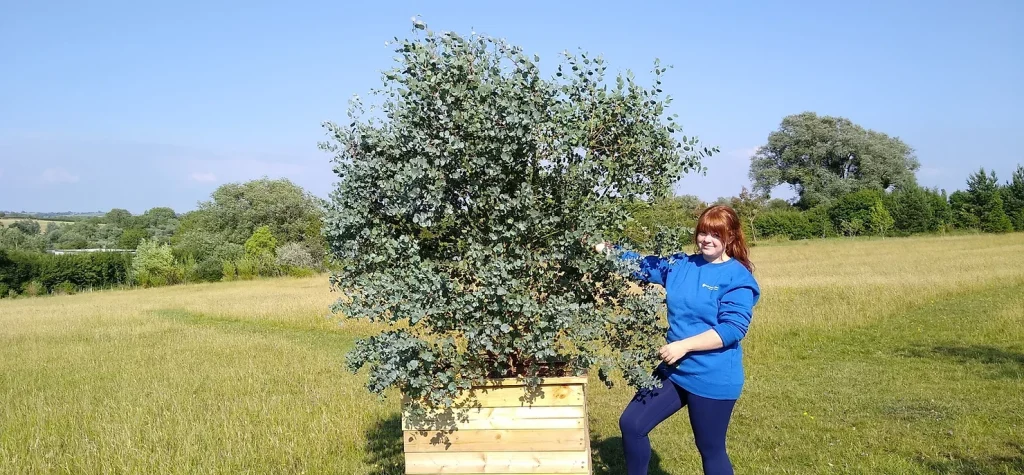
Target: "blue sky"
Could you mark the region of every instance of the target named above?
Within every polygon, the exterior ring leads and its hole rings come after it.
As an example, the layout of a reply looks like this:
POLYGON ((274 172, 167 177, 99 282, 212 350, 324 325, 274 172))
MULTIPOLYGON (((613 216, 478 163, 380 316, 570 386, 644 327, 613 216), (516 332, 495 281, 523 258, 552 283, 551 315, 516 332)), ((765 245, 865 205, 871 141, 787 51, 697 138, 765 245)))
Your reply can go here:
POLYGON ((1024 1, 976 2, 762 2, 651 2, 629 6, 622 2, 357 2, 176 1, 0 2, 0 210, 91 211, 122 207, 136 213, 155 206, 169 206, 183 213, 221 184, 266 176, 285 177, 324 197, 335 184, 329 156, 317 149, 323 120, 344 120, 348 98, 380 85, 379 72, 393 65, 387 39, 410 34, 410 16, 419 14, 433 29, 499 35, 542 57, 541 65, 551 72, 564 49, 603 53, 611 68, 648 73, 655 57, 672 66, 665 85, 686 132, 723 151, 707 162, 708 176, 687 176, 676 190, 709 199, 736 194, 748 181, 749 156, 786 115, 806 111, 847 117, 863 126, 899 137, 915 148, 922 164, 918 182, 951 190, 963 187, 967 175, 981 166, 996 170, 1002 182, 1024 158, 1024 28, 1024 1))

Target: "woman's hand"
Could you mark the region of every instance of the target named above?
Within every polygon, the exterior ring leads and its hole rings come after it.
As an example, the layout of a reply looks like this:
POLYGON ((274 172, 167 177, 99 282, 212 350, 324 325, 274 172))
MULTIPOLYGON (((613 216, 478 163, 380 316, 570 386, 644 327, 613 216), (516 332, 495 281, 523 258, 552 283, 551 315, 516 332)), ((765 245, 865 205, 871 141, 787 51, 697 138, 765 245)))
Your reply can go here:
POLYGON ((673 365, 686 355, 690 350, 684 341, 677 341, 675 342, 669 343, 661 347, 658 352, 661 360, 670 365, 673 365))
POLYGON ((666 344, 659 349, 659 355, 662 360, 669 365, 673 365, 690 352, 699 351, 715 350, 723 347, 723 341, 715 329, 709 329, 697 335, 681 340, 666 344))

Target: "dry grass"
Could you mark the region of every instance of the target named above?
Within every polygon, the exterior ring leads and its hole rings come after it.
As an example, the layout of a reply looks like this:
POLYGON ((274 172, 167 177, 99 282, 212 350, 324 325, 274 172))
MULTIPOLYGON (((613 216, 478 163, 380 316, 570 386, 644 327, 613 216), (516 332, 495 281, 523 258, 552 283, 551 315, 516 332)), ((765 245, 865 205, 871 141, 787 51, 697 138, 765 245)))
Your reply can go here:
POLYGON ((324 277, 197 285, 126 291, 114 291, 0 302, 0 441, 0 473, 69 472, 73 473, 236 472, 316 472, 363 473, 364 429, 387 415, 388 404, 369 404, 359 378, 343 371, 341 359, 355 337, 369 330, 358 323, 341 328, 324 318, 332 298, 324 277))
MULTIPOLYGON (((366 392, 364 376, 345 372, 342 358, 355 339, 375 329, 356 321, 340 327, 324 318, 333 299, 324 276, 307 279, 275 279, 0 301, 0 460, 0 473, 99 473, 230 472, 399 473, 401 456, 396 397, 380 400, 366 392)), ((817 241, 757 247, 753 255, 764 294, 745 344, 748 383, 730 430, 730 452, 739 473, 1024 473, 1024 343, 1024 234, 817 241)), ((607 391, 596 381, 590 393, 596 473, 617 474, 623 471, 616 418, 632 392, 622 385, 607 391)), ((655 474, 699 473, 699 460, 684 413, 671 418, 653 432, 655 474)))

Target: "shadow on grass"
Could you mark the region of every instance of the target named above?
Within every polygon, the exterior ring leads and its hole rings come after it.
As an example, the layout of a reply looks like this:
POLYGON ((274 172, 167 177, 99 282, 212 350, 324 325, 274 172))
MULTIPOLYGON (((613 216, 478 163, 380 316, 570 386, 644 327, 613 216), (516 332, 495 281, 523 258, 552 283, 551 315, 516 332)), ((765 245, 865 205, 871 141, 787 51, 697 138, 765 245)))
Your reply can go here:
POLYGON ((404 447, 401 415, 396 413, 384 420, 380 421, 366 433, 366 445, 365 449, 366 457, 364 462, 375 470, 371 473, 386 475, 401 475, 405 473, 404 447))
MULTIPOLYGON (((593 460, 594 475, 620 475, 626 473, 625 463, 621 437, 612 437, 605 439, 592 440, 593 460)), ((653 450, 648 471, 648 475, 670 475, 660 465, 660 457, 653 450)))
POLYGON ((1004 456, 994 456, 974 457, 964 456, 957 454, 949 454, 942 460, 923 460, 919 462, 922 466, 935 473, 946 474, 971 475, 1001 475, 1013 473, 1024 473, 1024 445, 1016 444, 1011 444, 1010 447, 1017 452, 1016 455, 1004 456))
POLYGON ((952 346, 934 346, 931 350, 915 349, 909 352, 910 356, 922 357, 931 356, 951 359, 961 364, 978 363, 986 365, 993 371, 992 376, 1000 378, 1019 379, 1024 379, 1024 353, 1013 350, 986 345, 952 346))

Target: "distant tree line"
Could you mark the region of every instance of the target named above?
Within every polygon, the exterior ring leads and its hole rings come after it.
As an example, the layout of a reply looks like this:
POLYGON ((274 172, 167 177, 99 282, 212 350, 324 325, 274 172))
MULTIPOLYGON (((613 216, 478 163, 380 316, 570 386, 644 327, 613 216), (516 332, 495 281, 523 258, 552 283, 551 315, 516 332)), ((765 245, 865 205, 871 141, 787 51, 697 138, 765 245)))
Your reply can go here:
MULTIPOLYGON (((142 239, 155 239, 167 243, 178 226, 178 217, 172 208, 160 207, 153 208, 138 216, 133 216, 125 209, 114 209, 102 216, 76 219, 65 223, 49 222, 41 225, 36 219, 24 218, 14 222, 5 229, 0 229, 0 248, 40 252, 50 249, 70 249, 107 248, 134 249, 142 239)), ((58 221, 48 217, 46 221, 58 221)))
POLYGON ((96 289, 130 284, 131 255, 124 253, 102 252, 82 254, 58 255, 27 251, 0 249, 0 295, 7 297, 20 295, 33 296, 49 293, 66 294, 75 292, 81 289, 96 289))
POLYGON ((0 297, 54 293, 69 293, 85 289, 127 285, 154 286, 190 282, 249 279, 260 276, 311 275, 325 268, 326 244, 321 234, 323 202, 288 180, 263 178, 243 183, 225 184, 213 192, 209 200, 200 202, 197 209, 180 215, 170 208, 157 207, 136 216, 124 209, 113 209, 101 216, 79 217, 67 224, 50 222, 42 225, 35 219, 18 219, 0 230, 0 297), (45 252, 57 249, 67 250, 96 249, 135 250, 131 253, 94 252, 77 254, 52 255, 45 252))
POLYGON ((635 202, 631 219, 622 236, 644 249, 689 246, 693 227, 700 212, 710 204, 727 204, 737 209, 747 236, 755 241, 766 239, 799 239, 870 235, 897 236, 958 230, 997 233, 1024 230, 1024 166, 1019 165, 1009 180, 1001 184, 995 173, 982 168, 967 178, 966 189, 952 192, 918 185, 914 173, 920 167, 913 149, 897 138, 863 128, 844 118, 823 116, 808 112, 784 118, 779 129, 769 134, 767 143, 759 148, 751 159, 750 177, 754 185, 752 190, 743 188, 737 196, 720 198, 713 203, 707 203, 692 195, 672 197, 654 202, 635 202), (780 185, 789 185, 798 194, 792 202, 770 198, 770 191, 780 185))
MULTIPOLYGON (((738 195, 707 203, 692 195, 629 203, 630 217, 618 236, 636 248, 655 251, 689 249, 697 217, 709 204, 722 203, 735 207, 750 240, 801 239, 867 235, 892 236, 956 231, 999 233, 1024 230, 1024 166, 1019 165, 1008 181, 1000 183, 994 171, 982 168, 967 178, 966 189, 952 192, 917 185, 915 173, 920 166, 913 149, 898 138, 861 127, 846 119, 807 112, 786 117, 751 158, 749 175, 753 183, 752 189, 743 188, 738 195), (790 201, 770 197, 771 189, 788 184, 798 195, 790 201)), ((153 286, 189 282, 248 279, 260 276, 308 275, 325 269, 328 252, 323 232, 325 202, 285 179, 264 179, 222 185, 192 211, 182 214, 161 206, 135 216, 125 209, 113 209, 101 216, 74 216, 67 222, 40 222, 25 216, 0 229, 0 297, 74 291, 121 285, 153 286), (87 248, 134 249, 134 256, 45 255, 46 250, 87 248)), ((47 221, 63 218, 48 215, 47 221)))

